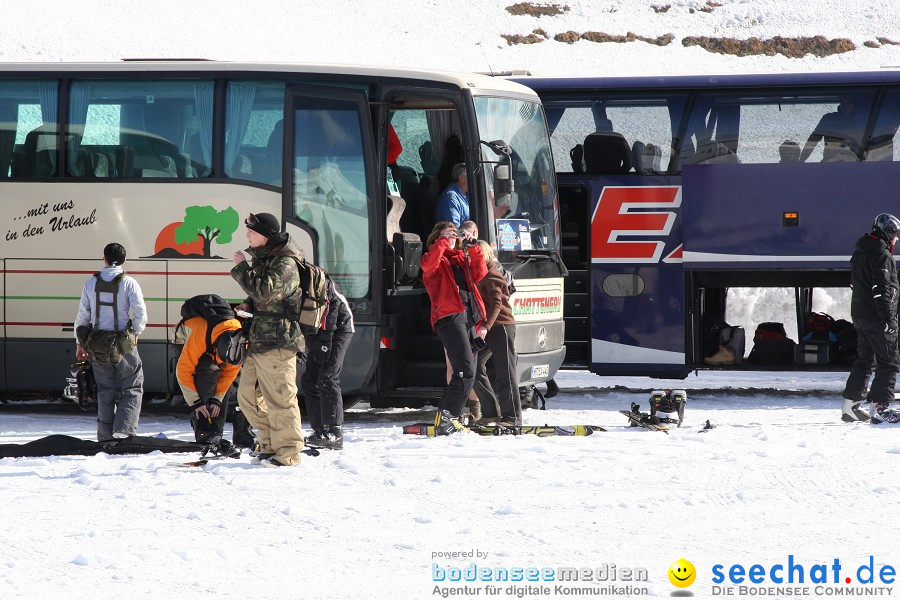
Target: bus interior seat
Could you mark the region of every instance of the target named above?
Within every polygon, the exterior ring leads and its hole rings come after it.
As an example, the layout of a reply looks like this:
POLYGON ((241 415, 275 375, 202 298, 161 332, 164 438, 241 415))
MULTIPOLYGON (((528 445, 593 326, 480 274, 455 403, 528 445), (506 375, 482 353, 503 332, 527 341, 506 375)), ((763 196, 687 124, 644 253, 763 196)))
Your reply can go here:
POLYGON ((423 242, 418 234, 398 232, 394 234, 391 244, 394 251, 394 280, 403 284, 409 284, 414 282, 420 273, 420 263, 423 252, 423 242))
POLYGON ((632 169, 632 150, 622 134, 614 132, 593 132, 586 137, 583 143, 586 172, 594 174, 624 174, 632 169))
POLYGON ((650 143, 645 144, 636 140, 632 146, 632 150, 635 172, 640 174, 651 175, 655 175, 662 174, 661 164, 662 154, 661 150, 657 145, 650 143))
POLYGON ((664 173, 661 163, 662 159, 662 150, 657 144, 649 143, 645 145, 643 161, 646 169, 649 164, 649 168, 648 172, 651 174, 660 174, 664 173))
POLYGON ((78 169, 78 173, 82 176, 92 178, 107 178, 111 177, 110 161, 107 155, 100 151, 92 151, 81 148, 78 153, 78 159, 77 163, 78 169))
POLYGON ((387 241, 390 242, 393 240, 395 235, 401 232, 401 228, 400 221, 406 207, 406 202, 401 196, 391 195, 387 195, 387 200, 390 205, 386 218, 386 233, 387 241))
POLYGON ((735 153, 730 150, 725 144, 714 141, 709 141, 700 145, 690 161, 690 164, 729 164, 740 163, 740 161, 735 153))
POLYGON ((41 125, 31 131, 27 134, 22 147, 22 156, 19 176, 30 177, 42 177, 56 175, 56 151, 57 135, 54 126, 41 125))
POLYGON ((577 144, 569 151, 573 173, 584 173, 584 149, 582 144, 577 144))
POLYGON ((258 164, 254 160, 254 180, 279 186, 282 184, 283 148, 284 126, 283 119, 276 122, 268 139, 264 158, 258 164))
POLYGON ((779 147, 780 163, 798 163, 800 158, 801 152, 799 144, 791 140, 785 140, 779 147))
POLYGON ((427 175, 423 175, 419 183, 420 212, 422 221, 422 230, 426 237, 431 231, 436 222, 435 215, 437 204, 441 190, 440 191, 438 180, 435 176, 427 175))
POLYGON ((632 145, 632 154, 635 173, 640 174, 647 174, 647 170, 645 167, 643 159, 645 148, 645 143, 636 140, 632 145))
POLYGON ((14 129, 0 129, 0 178, 4 178, 8 177, 10 171, 15 149, 15 137, 16 133, 14 129))
POLYGON ((129 148, 133 155, 131 169, 122 173, 127 177, 129 173, 134 177, 184 177, 185 167, 184 160, 178 147, 168 140, 143 134, 122 133, 120 137, 121 146, 129 148))
POLYGON ((391 168, 393 177, 398 183, 401 195, 406 202, 406 207, 400 218, 399 224, 400 231, 413 232, 419 231, 421 224, 419 189, 419 179, 417 173, 413 168, 394 164, 391 168))

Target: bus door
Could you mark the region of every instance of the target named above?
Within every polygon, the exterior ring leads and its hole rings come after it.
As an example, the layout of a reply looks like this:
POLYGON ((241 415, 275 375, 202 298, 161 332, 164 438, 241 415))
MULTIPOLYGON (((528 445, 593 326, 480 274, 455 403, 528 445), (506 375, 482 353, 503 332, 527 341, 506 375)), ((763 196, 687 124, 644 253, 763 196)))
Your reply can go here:
POLYGON ((599 374, 638 374, 662 377, 682 377, 686 374, 685 357, 685 298, 681 235, 681 182, 678 176, 629 176, 590 177, 584 181, 590 190, 590 216, 591 370, 599 374))
POLYGON ((373 379, 378 353, 378 316, 380 309, 380 253, 373 244, 378 218, 378 200, 384 196, 376 191, 375 148, 368 96, 365 89, 343 89, 298 85, 288 87, 285 126, 285 147, 291 150, 284 153, 286 180, 283 211, 288 228, 307 258, 326 270, 340 287, 353 308, 356 330, 344 363, 341 380, 342 388, 351 392, 366 392, 373 379))

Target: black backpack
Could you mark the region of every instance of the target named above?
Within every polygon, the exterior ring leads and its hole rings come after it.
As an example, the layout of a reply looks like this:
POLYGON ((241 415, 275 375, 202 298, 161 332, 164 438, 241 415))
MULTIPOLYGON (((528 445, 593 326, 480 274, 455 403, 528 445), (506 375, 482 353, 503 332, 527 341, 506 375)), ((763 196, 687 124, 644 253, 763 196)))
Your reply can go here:
POLYGON ((207 322, 206 343, 206 354, 219 359, 230 364, 241 364, 246 353, 247 337, 244 329, 221 332, 214 345, 212 339, 212 333, 215 326, 227 320, 236 318, 233 309, 227 301, 215 294, 205 294, 192 297, 185 301, 181 308, 181 320, 177 326, 181 326, 187 319, 197 316, 204 318, 207 322))

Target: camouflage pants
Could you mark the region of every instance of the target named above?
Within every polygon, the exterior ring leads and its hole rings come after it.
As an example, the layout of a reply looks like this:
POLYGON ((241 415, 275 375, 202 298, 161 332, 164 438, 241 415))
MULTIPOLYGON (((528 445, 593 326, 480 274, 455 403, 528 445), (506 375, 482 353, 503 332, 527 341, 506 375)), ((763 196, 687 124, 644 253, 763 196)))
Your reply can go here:
POLYGON ((262 451, 274 453, 274 459, 285 465, 295 465, 300 463, 300 451, 304 445, 297 395, 296 374, 296 352, 288 349, 276 349, 261 353, 250 353, 243 366, 238 391, 238 402, 242 412, 258 433, 258 440, 262 451))

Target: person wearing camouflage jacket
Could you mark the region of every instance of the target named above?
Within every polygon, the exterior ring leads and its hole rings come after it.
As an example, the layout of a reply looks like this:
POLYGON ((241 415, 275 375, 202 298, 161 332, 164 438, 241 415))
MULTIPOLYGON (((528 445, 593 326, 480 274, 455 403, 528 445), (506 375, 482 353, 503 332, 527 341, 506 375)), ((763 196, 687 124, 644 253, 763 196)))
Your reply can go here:
POLYGON ((249 337, 249 351, 243 367, 238 392, 238 400, 241 410, 258 433, 259 462, 267 466, 292 466, 300 463, 300 452, 304 445, 297 395, 296 372, 296 354, 305 348, 299 323, 294 315, 300 289, 298 262, 303 260, 302 254, 288 234, 281 231, 279 220, 268 212, 249 215, 245 222, 252 264, 248 264, 243 252, 235 252, 231 274, 249 297, 235 309, 253 313, 249 337))

